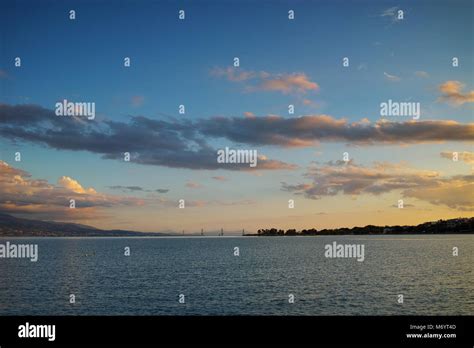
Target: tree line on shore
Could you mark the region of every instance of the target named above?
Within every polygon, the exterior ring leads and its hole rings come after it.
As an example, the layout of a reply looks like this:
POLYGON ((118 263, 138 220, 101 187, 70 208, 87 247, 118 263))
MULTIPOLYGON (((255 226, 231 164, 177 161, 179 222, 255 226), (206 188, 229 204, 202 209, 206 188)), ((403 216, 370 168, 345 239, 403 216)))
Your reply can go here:
POLYGON ((446 220, 440 220, 433 222, 428 222, 414 226, 382 226, 368 225, 364 227, 360 227, 327 229, 318 230, 314 228, 298 231, 295 229, 288 229, 286 230, 273 228, 265 229, 259 229, 255 235, 262 236, 292 236, 339 235, 355 235, 378 234, 470 234, 474 233, 474 217, 470 218, 462 218, 446 220))

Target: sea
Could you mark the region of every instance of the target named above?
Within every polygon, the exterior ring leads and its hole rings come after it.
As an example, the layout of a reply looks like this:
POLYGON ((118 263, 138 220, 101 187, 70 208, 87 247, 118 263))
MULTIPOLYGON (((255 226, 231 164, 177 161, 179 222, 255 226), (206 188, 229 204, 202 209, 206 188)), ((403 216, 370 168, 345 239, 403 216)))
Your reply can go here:
POLYGON ((175 315, 179 316, 212 315, 306 315, 474 315, 474 235, 372 235, 368 236, 281 236, 262 237, 240 236, 199 237, 63 238, 0 238, 0 243, 33 244, 38 245, 38 260, 33 262, 26 258, 0 258, 0 315, 175 315), (330 258, 325 256, 326 246, 335 243, 347 245, 352 244, 364 245, 364 258, 362 262, 350 257, 330 258))

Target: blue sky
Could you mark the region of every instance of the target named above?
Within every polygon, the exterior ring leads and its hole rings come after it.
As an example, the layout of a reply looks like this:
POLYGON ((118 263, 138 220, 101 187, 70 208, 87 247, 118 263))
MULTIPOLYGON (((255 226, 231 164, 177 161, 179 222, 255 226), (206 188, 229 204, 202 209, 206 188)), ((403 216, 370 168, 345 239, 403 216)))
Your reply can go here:
MULTIPOLYGON (((97 121, 108 120, 128 123, 131 116, 144 116, 153 120, 205 120, 216 116, 241 118, 246 112, 261 117, 271 115, 292 118, 304 115, 329 115, 333 118, 356 122, 366 118, 371 122, 380 121, 379 104, 389 99, 421 102, 423 120, 452 120, 464 124, 472 123, 473 108, 470 102, 455 106, 439 101, 439 86, 447 81, 458 81, 464 85, 463 94, 473 89, 473 4, 469 1, 193 1, 125 1, 121 2, 63 1, 8 1, 1 5, 2 39, 0 69, 4 74, 0 81, 0 102, 8 105, 33 104, 51 110, 56 102, 63 99, 96 102, 97 121), (230 67, 235 56, 241 58, 237 72, 267 73, 277 77, 287 74, 303 74, 319 88, 287 93, 275 90, 248 90, 249 83, 255 87, 256 81, 233 81, 211 72, 230 67), (404 10, 404 20, 395 20, 389 10, 404 10), (22 68, 14 68, 13 58, 22 57, 22 68), (123 68, 123 57, 131 57, 131 68, 123 68), (460 67, 451 67, 451 57, 459 57, 460 67), (287 115, 288 104, 295 104, 295 115, 287 115), (177 18, 179 8, 187 12, 183 22, 177 18), (342 57, 350 57, 350 67, 342 67, 342 57), (179 104, 186 105, 186 115, 178 115, 179 104), (287 18, 289 9, 295 10, 295 21, 287 18), (76 10, 76 20, 69 20, 68 11, 76 10)), ((269 145, 258 146, 259 151, 268 157, 299 165, 298 170, 264 172, 263 178, 246 173, 221 170, 199 170, 130 164, 126 169, 121 161, 103 159, 99 154, 82 151, 57 150, 43 144, 20 141, 13 145, 11 139, 0 139, 3 161, 11 163, 14 152, 21 148, 25 160, 15 166, 52 183, 64 175, 74 178, 85 187, 94 187, 97 191, 113 193, 109 185, 138 185, 149 188, 168 187, 173 198, 251 200, 257 195, 270 201, 287 200, 288 193, 280 190, 281 182, 301 182, 311 161, 337 161, 346 149, 361 165, 370 165, 373 161, 408 162, 422 169, 436 170, 451 175, 469 172, 469 167, 453 169, 438 154, 444 151, 472 151, 472 144, 453 142, 422 144, 410 147, 392 146, 354 147, 346 142, 319 142, 313 146, 296 149, 269 145), (198 182, 207 189, 191 190, 184 185, 189 181, 198 182), (232 184, 217 183, 211 176, 227 176, 232 184)), ((207 140, 216 148, 236 143, 217 137, 207 140)), ((141 225, 142 229, 152 229, 151 225, 141 225)), ((316 202, 306 199, 308 207, 316 202)), ((237 229, 238 223, 228 223, 237 229)))

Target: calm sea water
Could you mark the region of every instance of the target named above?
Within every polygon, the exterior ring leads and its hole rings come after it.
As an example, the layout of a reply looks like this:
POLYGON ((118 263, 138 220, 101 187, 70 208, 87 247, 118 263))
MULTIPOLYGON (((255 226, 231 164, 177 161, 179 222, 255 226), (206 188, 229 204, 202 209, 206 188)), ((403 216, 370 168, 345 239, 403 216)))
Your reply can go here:
POLYGON ((474 315, 474 236, 446 235, 442 236, 394 236, 282 237, 100 238, 34 238, 28 239, 2 238, 0 243, 37 243, 39 247, 39 260, 35 263, 22 259, 0 259, 0 315, 350 315, 354 314, 363 315, 474 315), (361 243, 365 245, 365 260, 359 263, 354 259, 329 259, 324 257, 324 246, 334 241, 341 243, 361 243), (452 246, 459 246, 459 257, 452 257, 452 246), (397 294, 404 294, 404 304, 397 304, 397 294), (287 298, 290 293, 295 295, 295 304, 289 304, 287 298), (69 304, 69 294, 76 295, 76 304, 69 304), (124 250, 127 246, 131 248, 131 257, 124 256, 124 250), (185 294, 185 305, 178 302, 179 294, 185 294), (235 246, 240 247, 240 257, 233 256, 235 246))

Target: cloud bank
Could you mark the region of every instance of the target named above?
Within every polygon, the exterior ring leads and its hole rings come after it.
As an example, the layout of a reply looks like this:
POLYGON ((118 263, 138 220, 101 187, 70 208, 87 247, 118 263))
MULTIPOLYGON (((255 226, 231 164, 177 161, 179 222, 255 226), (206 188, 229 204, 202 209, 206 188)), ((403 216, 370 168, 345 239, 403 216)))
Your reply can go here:
POLYGON ((325 196, 348 195, 356 196, 363 195, 379 195, 395 191, 400 191, 402 197, 419 199, 437 205, 444 205, 460 211, 472 211, 474 207, 474 175, 461 175, 450 177, 442 177, 438 172, 414 169, 402 164, 392 164, 384 162, 375 162, 372 167, 358 165, 352 161, 347 162, 338 161, 310 167, 305 175, 309 182, 297 184, 290 184, 282 182, 281 190, 302 195, 310 199, 320 199, 325 196))
POLYGON ((144 201, 136 198, 124 197, 98 193, 94 188, 85 188, 76 180, 67 176, 60 177, 56 185, 51 184, 44 180, 32 179, 28 172, 12 167, 4 161, 0 161, 0 211, 15 214, 31 214, 39 218, 70 220, 97 218, 101 216, 100 209, 121 206, 143 206, 144 201), (75 209, 70 209, 70 199, 75 199, 75 209))
MULTIPOLYGON (((275 146, 287 148, 313 146, 319 142, 339 142, 364 146, 377 144, 400 145, 423 143, 437 143, 447 141, 474 141, 474 124, 464 124, 450 120, 439 120, 392 122, 381 120, 373 123, 365 119, 358 122, 350 122, 327 115, 312 115, 290 118, 284 118, 279 116, 225 117, 216 117, 192 121, 175 119, 167 120, 156 120, 141 116, 132 116, 128 122, 107 120, 92 122, 74 117, 57 117, 53 111, 34 105, 14 105, 0 104, 0 136, 13 141, 21 141, 33 143, 59 150, 86 151, 102 155, 103 158, 123 161, 125 151, 130 153, 132 162, 140 164, 162 166, 173 168, 206 169, 211 170, 218 169, 248 171, 254 169, 245 164, 229 164, 217 162, 217 149, 209 144, 210 140, 230 143, 245 147, 254 146, 275 146)), ((271 170, 291 170, 297 168, 296 165, 268 158, 260 153, 256 169, 271 170)))

